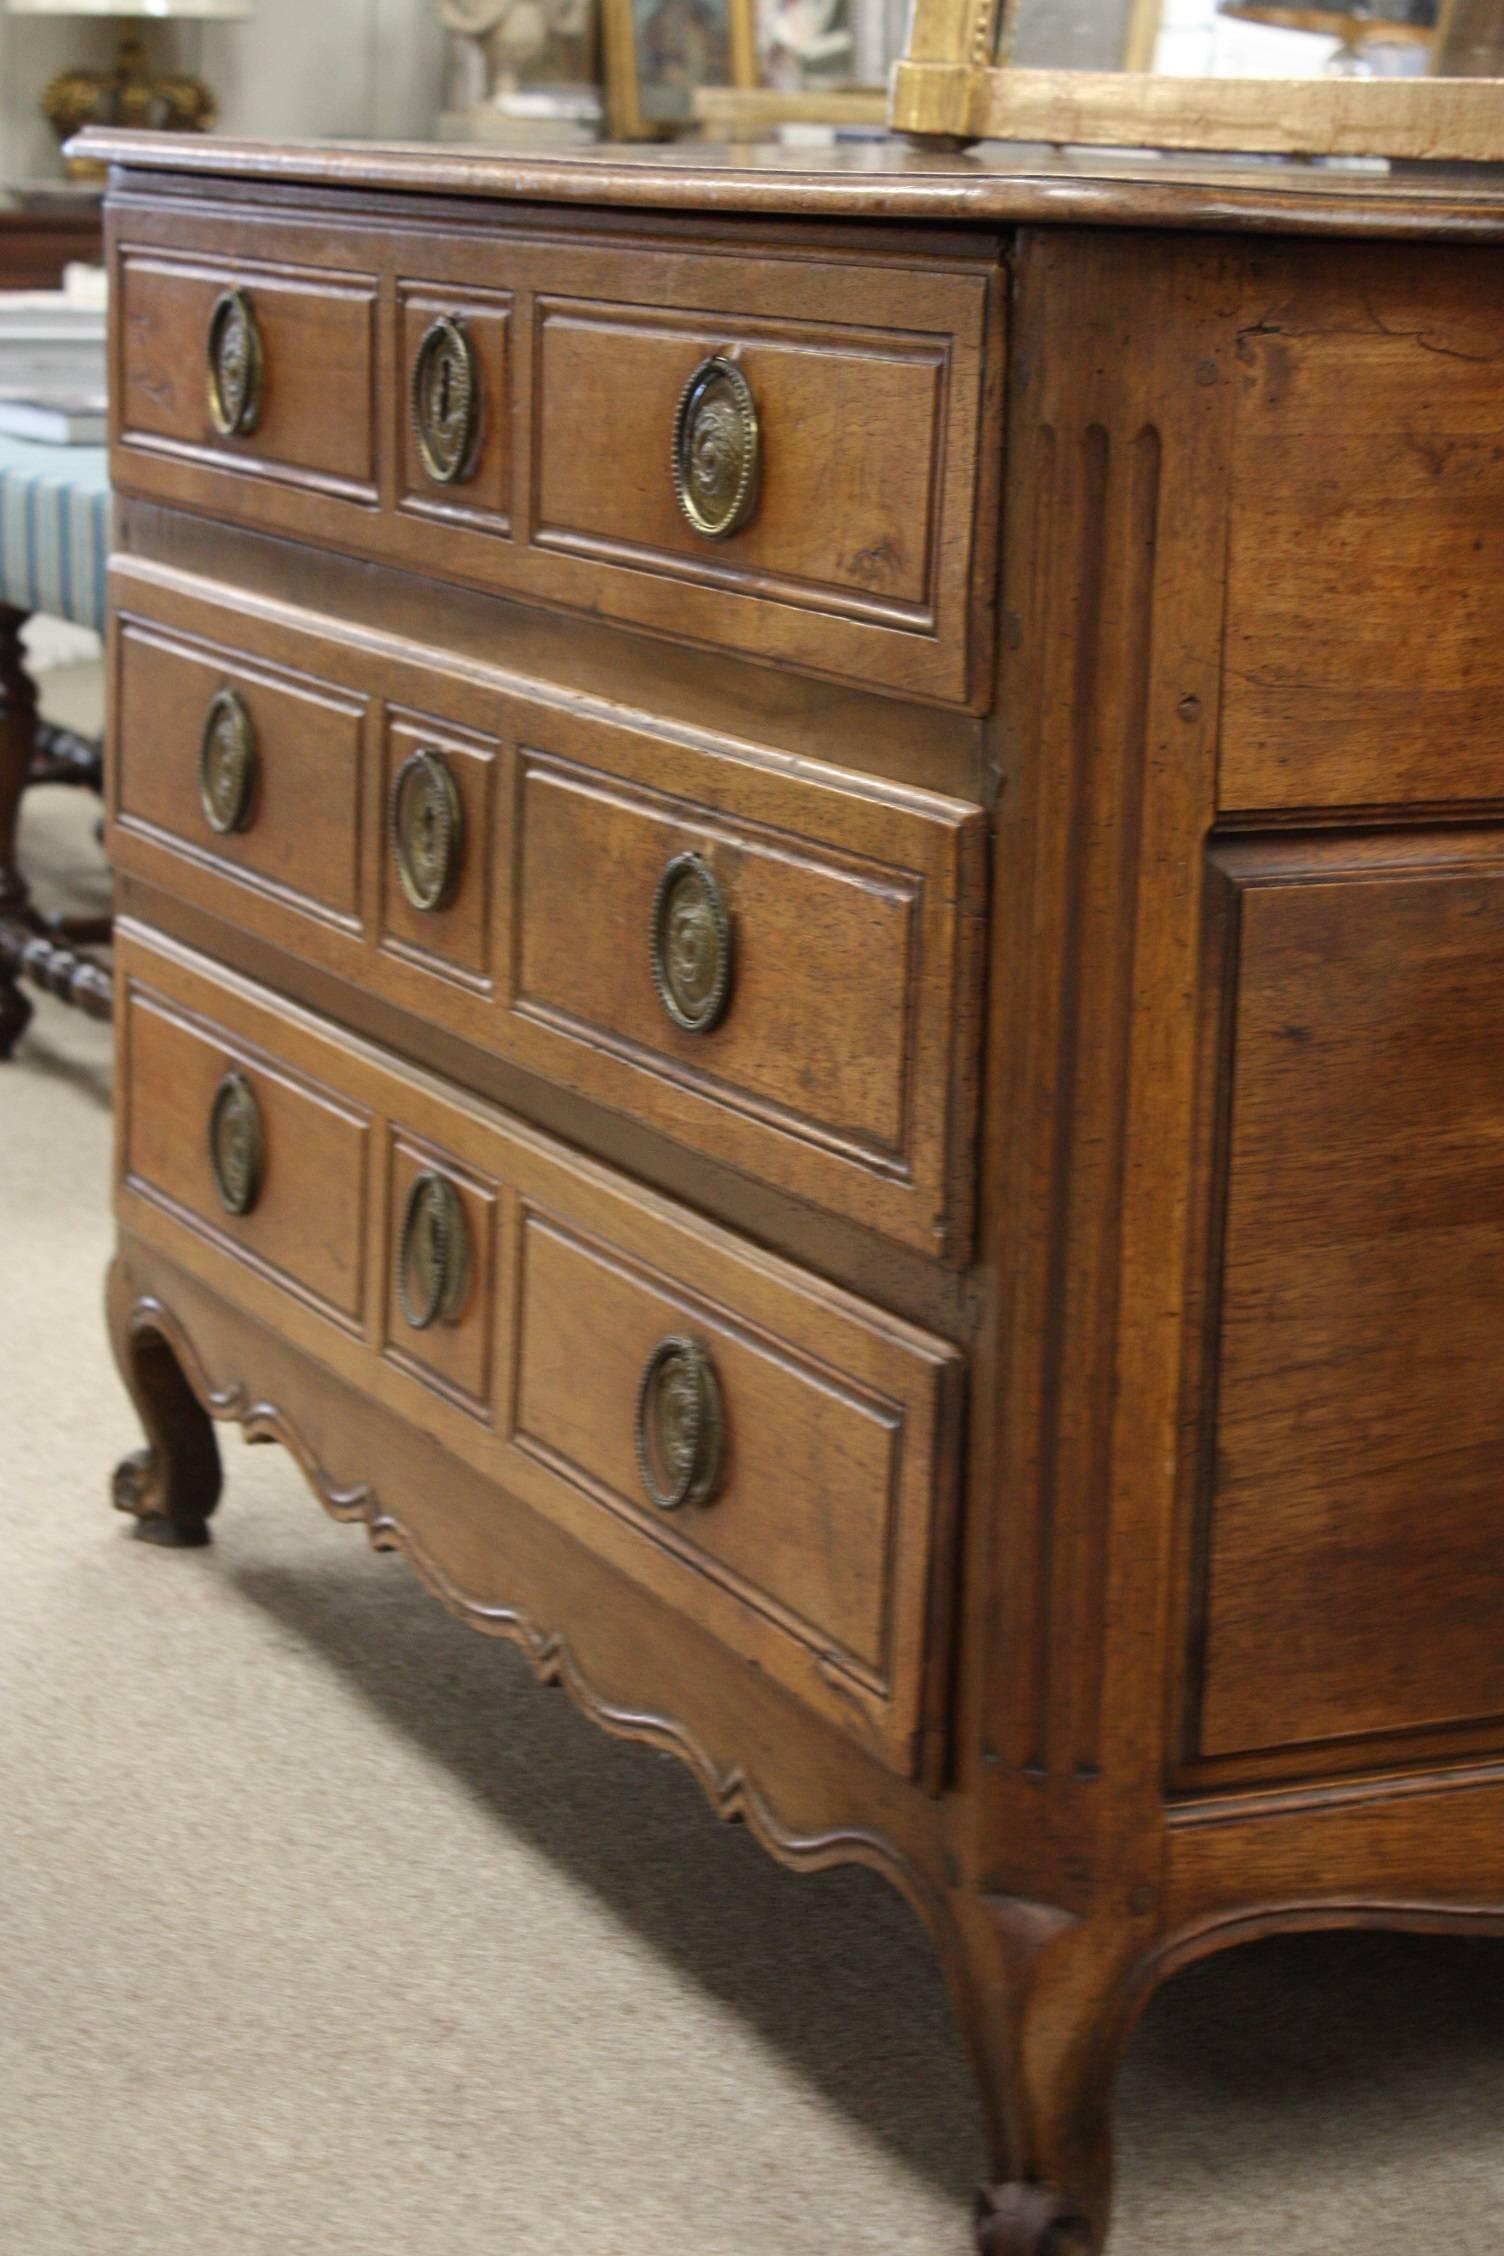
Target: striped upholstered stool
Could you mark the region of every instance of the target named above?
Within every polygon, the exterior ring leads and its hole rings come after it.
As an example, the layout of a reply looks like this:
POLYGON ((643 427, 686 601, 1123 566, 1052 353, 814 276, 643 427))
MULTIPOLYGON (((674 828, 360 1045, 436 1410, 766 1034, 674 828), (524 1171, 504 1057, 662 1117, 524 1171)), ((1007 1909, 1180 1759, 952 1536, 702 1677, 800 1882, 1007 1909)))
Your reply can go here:
POLYGON ((98 748, 40 721, 34 684, 25 667, 21 636, 29 618, 39 613, 98 630, 103 627, 110 510, 105 449, 35 445, 0 437, 0 1060, 8 1056, 31 1014, 19 982, 25 978, 101 1016, 109 1010, 109 975, 77 949, 104 936, 103 929, 45 917, 34 909, 15 854, 19 803, 27 783, 44 779, 99 784, 98 748))

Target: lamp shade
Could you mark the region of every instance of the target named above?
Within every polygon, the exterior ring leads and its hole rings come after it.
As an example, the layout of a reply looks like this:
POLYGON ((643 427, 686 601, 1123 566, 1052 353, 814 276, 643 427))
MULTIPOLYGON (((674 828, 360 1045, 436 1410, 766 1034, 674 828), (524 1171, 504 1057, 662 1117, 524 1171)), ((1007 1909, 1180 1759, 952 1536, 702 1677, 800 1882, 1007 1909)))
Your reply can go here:
POLYGON ((0 0, 11 14, 56 17, 104 17, 150 19, 242 20, 254 16, 254 0, 0 0))

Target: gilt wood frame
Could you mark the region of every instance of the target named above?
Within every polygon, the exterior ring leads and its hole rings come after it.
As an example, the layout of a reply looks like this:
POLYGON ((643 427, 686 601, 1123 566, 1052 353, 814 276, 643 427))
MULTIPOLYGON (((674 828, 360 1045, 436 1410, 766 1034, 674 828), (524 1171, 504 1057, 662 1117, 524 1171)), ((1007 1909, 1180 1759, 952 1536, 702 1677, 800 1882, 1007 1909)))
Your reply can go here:
POLYGON ((993 61, 1006 0, 915 0, 907 49, 894 74, 888 113, 889 127, 914 136, 964 143, 978 140, 1326 156, 1386 156, 1400 160, 1493 161, 1504 159, 1504 82, 1490 78, 1348 79, 1159 78, 1143 70, 1101 71, 1017 68, 993 61))

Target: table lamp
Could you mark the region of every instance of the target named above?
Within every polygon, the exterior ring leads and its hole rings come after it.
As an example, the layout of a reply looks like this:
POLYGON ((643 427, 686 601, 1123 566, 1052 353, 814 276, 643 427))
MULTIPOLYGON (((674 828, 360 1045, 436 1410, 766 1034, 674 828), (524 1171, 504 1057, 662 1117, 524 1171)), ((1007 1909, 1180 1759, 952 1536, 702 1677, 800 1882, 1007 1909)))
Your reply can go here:
MULTIPOLYGON (((87 123, 102 122, 167 130, 206 130, 214 121, 218 109, 211 91, 199 80, 181 73, 155 74, 149 69, 141 36, 125 26, 132 20, 241 21, 254 15, 254 0, 8 0, 9 13, 16 16, 108 17, 122 22, 122 39, 114 66, 106 69, 71 68, 56 75, 44 90, 41 106, 64 144, 87 123)), ((68 174, 76 178, 96 177, 100 168, 89 162, 67 159, 68 174)))

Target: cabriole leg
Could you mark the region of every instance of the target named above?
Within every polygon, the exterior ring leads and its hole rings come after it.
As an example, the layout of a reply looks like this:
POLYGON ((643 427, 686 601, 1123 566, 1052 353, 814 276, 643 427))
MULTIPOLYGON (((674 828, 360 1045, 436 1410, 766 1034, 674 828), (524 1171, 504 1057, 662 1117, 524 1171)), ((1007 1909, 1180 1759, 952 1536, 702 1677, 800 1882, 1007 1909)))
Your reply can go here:
POLYGON ((1119 2060, 1145 1992, 1135 1973, 1143 1943, 1129 1921, 1115 1928, 1008 1898, 966 1893, 952 1897, 953 1932, 944 1956, 986 2105, 992 2177, 978 2192, 976 2229, 980 2256, 1096 2256, 1106 2239, 1111 2201, 1112 2159, 1111 2109, 1119 2060))
POLYGON ((114 1471, 112 1494, 116 1508, 136 1518, 136 1536, 166 1546, 197 1547, 209 1542, 208 1522, 223 1486, 220 1458, 212 1423, 193 1392, 169 1341, 151 1322, 151 1303, 136 1300, 120 1260, 111 1268, 107 1296, 109 1328, 117 1363, 147 1435, 148 1447, 125 1457, 114 1471))

